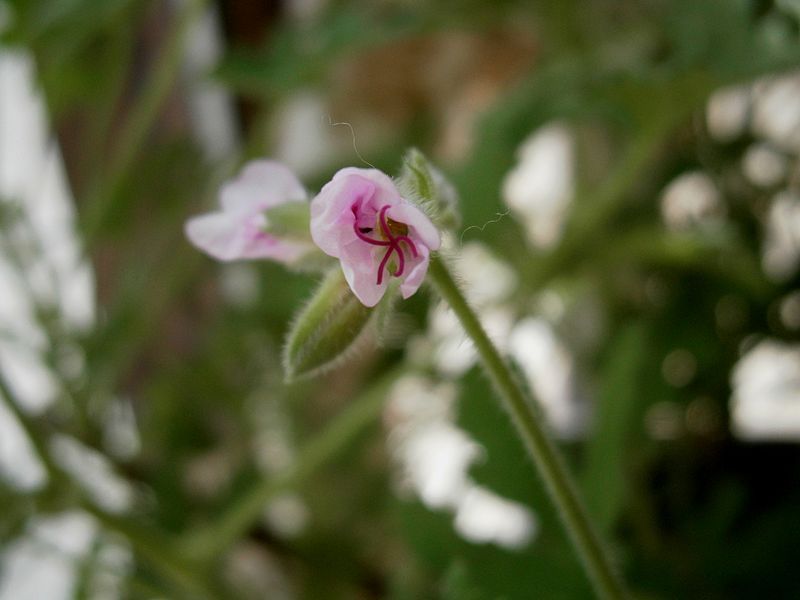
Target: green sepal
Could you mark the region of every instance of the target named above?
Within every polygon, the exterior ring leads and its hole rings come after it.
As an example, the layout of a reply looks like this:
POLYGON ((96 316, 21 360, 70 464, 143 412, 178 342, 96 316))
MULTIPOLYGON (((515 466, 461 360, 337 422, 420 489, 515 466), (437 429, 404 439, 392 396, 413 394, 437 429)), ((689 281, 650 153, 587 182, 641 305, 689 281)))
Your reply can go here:
POLYGON ((335 262, 331 257, 323 253, 313 241, 310 234, 310 205, 306 202, 289 202, 268 209, 263 213, 266 219, 263 230, 271 235, 284 240, 303 243, 307 246, 307 251, 294 261, 285 263, 287 267, 294 271, 310 273, 327 272, 335 262))
POLYGON ((288 202, 268 209, 264 213, 267 222, 264 227, 265 231, 277 237, 304 240, 311 240, 310 231, 310 204, 306 202, 288 202))
POLYGON ((405 198, 417 205, 431 220, 439 229, 454 229, 458 227, 461 221, 458 195, 454 187, 437 168, 432 165, 422 152, 415 148, 411 148, 406 152, 400 174, 396 181, 397 186, 405 198))
POLYGON ((376 310, 363 305, 350 290, 338 265, 330 271, 307 304, 297 315, 289 331, 283 357, 284 369, 287 380, 311 376, 327 371, 347 360, 358 346, 359 341, 367 330, 376 310))

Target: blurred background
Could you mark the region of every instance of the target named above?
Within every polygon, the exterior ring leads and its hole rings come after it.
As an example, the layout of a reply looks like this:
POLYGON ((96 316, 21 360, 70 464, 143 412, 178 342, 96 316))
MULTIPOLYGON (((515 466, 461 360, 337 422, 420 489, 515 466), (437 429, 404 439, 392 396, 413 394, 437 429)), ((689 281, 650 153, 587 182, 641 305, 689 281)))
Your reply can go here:
POLYGON ((0 13, 0 599, 92 598, 461 599, 591 598, 591 591, 521 445, 497 405, 454 316, 427 292, 399 304, 383 340, 369 340, 351 362, 319 379, 285 385, 279 357, 288 322, 316 281, 268 262, 217 264, 189 246, 182 232, 186 218, 215 208, 217 187, 251 157, 272 156, 297 170, 313 195, 338 167, 371 163, 394 175, 408 146, 417 146, 439 165, 461 194, 463 223, 447 243, 468 294, 558 438, 595 520, 636 596, 643 598, 797 598, 800 522, 800 4, 795 0, 497 1, 329 0, 4 0, 0 13))

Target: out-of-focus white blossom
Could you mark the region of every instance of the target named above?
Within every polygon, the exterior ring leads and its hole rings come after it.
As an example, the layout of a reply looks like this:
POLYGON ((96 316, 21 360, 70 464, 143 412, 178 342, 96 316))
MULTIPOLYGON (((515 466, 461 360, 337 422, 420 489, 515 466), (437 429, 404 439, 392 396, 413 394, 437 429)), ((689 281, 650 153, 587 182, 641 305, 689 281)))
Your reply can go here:
POLYGON ((501 302, 509 296, 517 284, 517 278, 514 270, 504 262, 498 259, 489 251, 485 245, 477 242, 469 242, 460 249, 455 267, 456 273, 469 300, 472 304, 480 307, 501 302))
MULTIPOLYGON (((473 342, 464 332, 461 324, 451 309, 443 305, 439 305, 433 309, 430 322, 430 334, 434 341, 434 349, 433 360, 436 367, 442 374, 455 377, 464 373, 476 363, 477 355, 473 342)), ((501 305, 480 311, 481 321, 488 335, 501 349, 505 349, 513 322, 512 313, 501 305)))
POLYGON ((752 127, 755 134, 775 144, 782 149, 790 151, 800 151, 800 73, 796 72, 791 74, 779 77, 762 79, 754 88, 755 92, 752 127))
POLYGON ((310 512, 302 497, 294 493, 284 493, 271 500, 265 510, 265 520, 271 530, 280 536, 286 538, 296 537, 304 531, 310 519, 310 512))
POLYGON ((766 143, 758 143, 750 146, 742 159, 742 168, 745 175, 753 184, 763 187, 769 187, 779 184, 786 175, 788 167, 786 157, 766 143))
POLYGON ((141 443, 134 410, 130 400, 115 399, 108 404, 104 426, 103 437, 104 445, 113 457, 123 460, 130 460, 138 454, 141 448, 141 443))
POLYGON ((295 170, 301 176, 308 176, 333 162, 338 152, 343 150, 337 143, 337 137, 329 119, 329 111, 322 96, 309 92, 300 92, 289 97, 287 101, 278 107, 275 121, 277 129, 276 156, 295 170))
POLYGON ((187 49, 183 56, 187 107, 192 124, 192 132, 209 160, 216 161, 224 160, 236 155, 240 143, 235 116, 233 95, 213 78, 205 76, 219 61, 224 52, 224 45, 221 20, 217 10, 209 7, 200 19, 194 20, 186 35, 187 49))
POLYGON ((694 226, 712 223, 720 218, 724 213, 724 208, 721 203, 719 191, 710 177, 702 171, 695 171, 682 174, 673 180, 665 189, 661 198, 661 208, 662 216, 668 228, 675 230, 684 230, 694 226))
POLYGON ((723 142, 730 141, 742 134, 746 126, 750 104, 751 92, 749 86, 735 86, 721 89, 713 94, 709 99, 706 111, 706 122, 709 133, 718 140, 723 142))
POLYGON ((508 501, 487 489, 479 486, 473 486, 467 492, 459 504, 455 521, 455 528, 464 538, 475 543, 492 543, 509 548, 520 548, 525 546, 536 532, 538 527, 537 522, 530 512, 516 503, 508 501))
MULTIPOLYGON (((506 348, 509 333, 513 324, 513 314, 504 304, 517 283, 516 275, 510 267, 498 259, 481 243, 471 242, 462 247, 459 260, 454 263, 455 271, 470 302, 477 311, 489 336, 502 351, 506 348)), ((465 334, 462 326, 453 312, 443 304, 438 304, 431 311, 429 332, 425 338, 412 341, 409 354, 412 360, 424 353, 426 365, 430 359, 441 374, 454 377, 463 374, 475 364, 477 357, 473 343, 465 334)))
POLYGON ((20 425, 4 403, 0 402, 0 477, 4 484, 9 484, 18 489, 27 491, 41 488, 46 482, 47 477, 43 466, 35 453, 31 442, 20 425))
POLYGON ((60 434, 52 441, 52 454, 61 467, 90 495, 94 502, 109 512, 120 513, 129 509, 133 501, 133 490, 128 482, 116 473, 107 458, 98 452, 85 446, 75 439, 60 434))
POLYGON ((27 528, 26 535, 5 546, 0 565, 4 576, 0 580, 0 599, 68 598, 77 580, 74 563, 80 560, 89 550, 97 529, 95 521, 84 513, 74 511, 44 518, 40 517, 33 519, 27 528))
POLYGON ((738 362, 734 368, 732 376, 733 393, 731 400, 732 430, 738 437, 750 440, 800 440, 800 345, 791 345, 772 340, 764 340, 748 351, 738 362))
POLYGON ((573 138, 568 128, 563 124, 556 122, 542 127, 525 140, 518 151, 519 163, 506 175, 502 191, 505 202, 523 222, 533 245, 544 248, 553 246, 560 237, 567 212, 573 200, 575 183, 573 138))
POLYGON ((586 412, 585 407, 579 402, 573 358, 562 342, 558 338, 550 324, 545 319, 529 317, 516 324, 511 333, 509 340, 509 352, 525 373, 528 384, 541 404, 549 424, 560 437, 573 438, 580 434, 585 428, 586 412))
POLYGON ((800 197, 790 191, 783 191, 776 195, 771 204, 767 218, 764 246, 762 253, 762 265, 768 276, 775 280, 783 280, 789 277, 796 271, 800 254, 800 197))
POLYGON ((469 486, 467 471, 469 467, 481 453, 481 448, 463 430, 444 420, 418 426, 411 435, 407 436, 402 446, 402 459, 411 485, 417 492, 424 503, 433 508, 442 508, 457 505, 460 499, 466 492, 469 486))
POLYGON ((388 442, 392 454, 402 470, 404 482, 429 508, 452 511, 455 515, 454 527, 465 539, 477 543, 493 543, 510 549, 521 548, 529 542, 536 532, 535 516, 524 506, 502 498, 472 481, 468 473, 470 466, 483 456, 483 448, 454 423, 455 384, 433 384, 423 377, 407 376, 400 379, 393 388, 387 408, 386 421, 390 431, 388 442))

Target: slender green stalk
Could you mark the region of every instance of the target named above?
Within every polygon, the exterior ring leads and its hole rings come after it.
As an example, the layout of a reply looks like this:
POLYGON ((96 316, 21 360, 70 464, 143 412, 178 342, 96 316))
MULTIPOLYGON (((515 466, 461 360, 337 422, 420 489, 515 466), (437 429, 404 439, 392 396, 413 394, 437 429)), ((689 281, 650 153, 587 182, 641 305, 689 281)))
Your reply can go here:
POLYGON ((516 381, 510 369, 488 336, 440 257, 434 256, 429 264, 429 276, 440 294, 456 314, 468 336, 472 339, 480 358, 496 389, 504 409, 509 413, 527 450, 537 469, 585 568, 599 598, 620 599, 627 596, 623 583, 615 571, 578 495, 577 490, 556 447, 532 411, 531 402, 516 381))
POLYGON ((384 375, 372 386, 350 404, 316 437, 303 448, 294 464, 283 472, 255 483, 218 521, 186 538, 182 546, 187 554, 195 557, 199 560, 209 560, 225 551, 251 527, 263 513, 264 506, 279 493, 298 486, 350 445, 353 441, 366 427, 375 422, 382 409, 388 388, 398 377, 400 370, 396 369, 384 375))

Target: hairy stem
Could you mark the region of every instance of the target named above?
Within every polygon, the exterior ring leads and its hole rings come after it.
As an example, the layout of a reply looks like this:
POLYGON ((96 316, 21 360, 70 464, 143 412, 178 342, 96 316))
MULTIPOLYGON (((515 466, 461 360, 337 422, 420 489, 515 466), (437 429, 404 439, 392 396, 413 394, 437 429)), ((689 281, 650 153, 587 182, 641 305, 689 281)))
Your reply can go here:
POLYGON ((515 379, 510 369, 490 339, 441 258, 435 255, 430 262, 429 276, 441 296, 450 306, 460 321, 467 335, 472 339, 482 363, 497 391, 503 407, 509 414, 548 491, 571 541, 574 545, 598 597, 612 599, 618 599, 627 597, 623 583, 612 566, 606 551, 589 519, 576 488, 556 447, 532 411, 532 403, 515 379))

